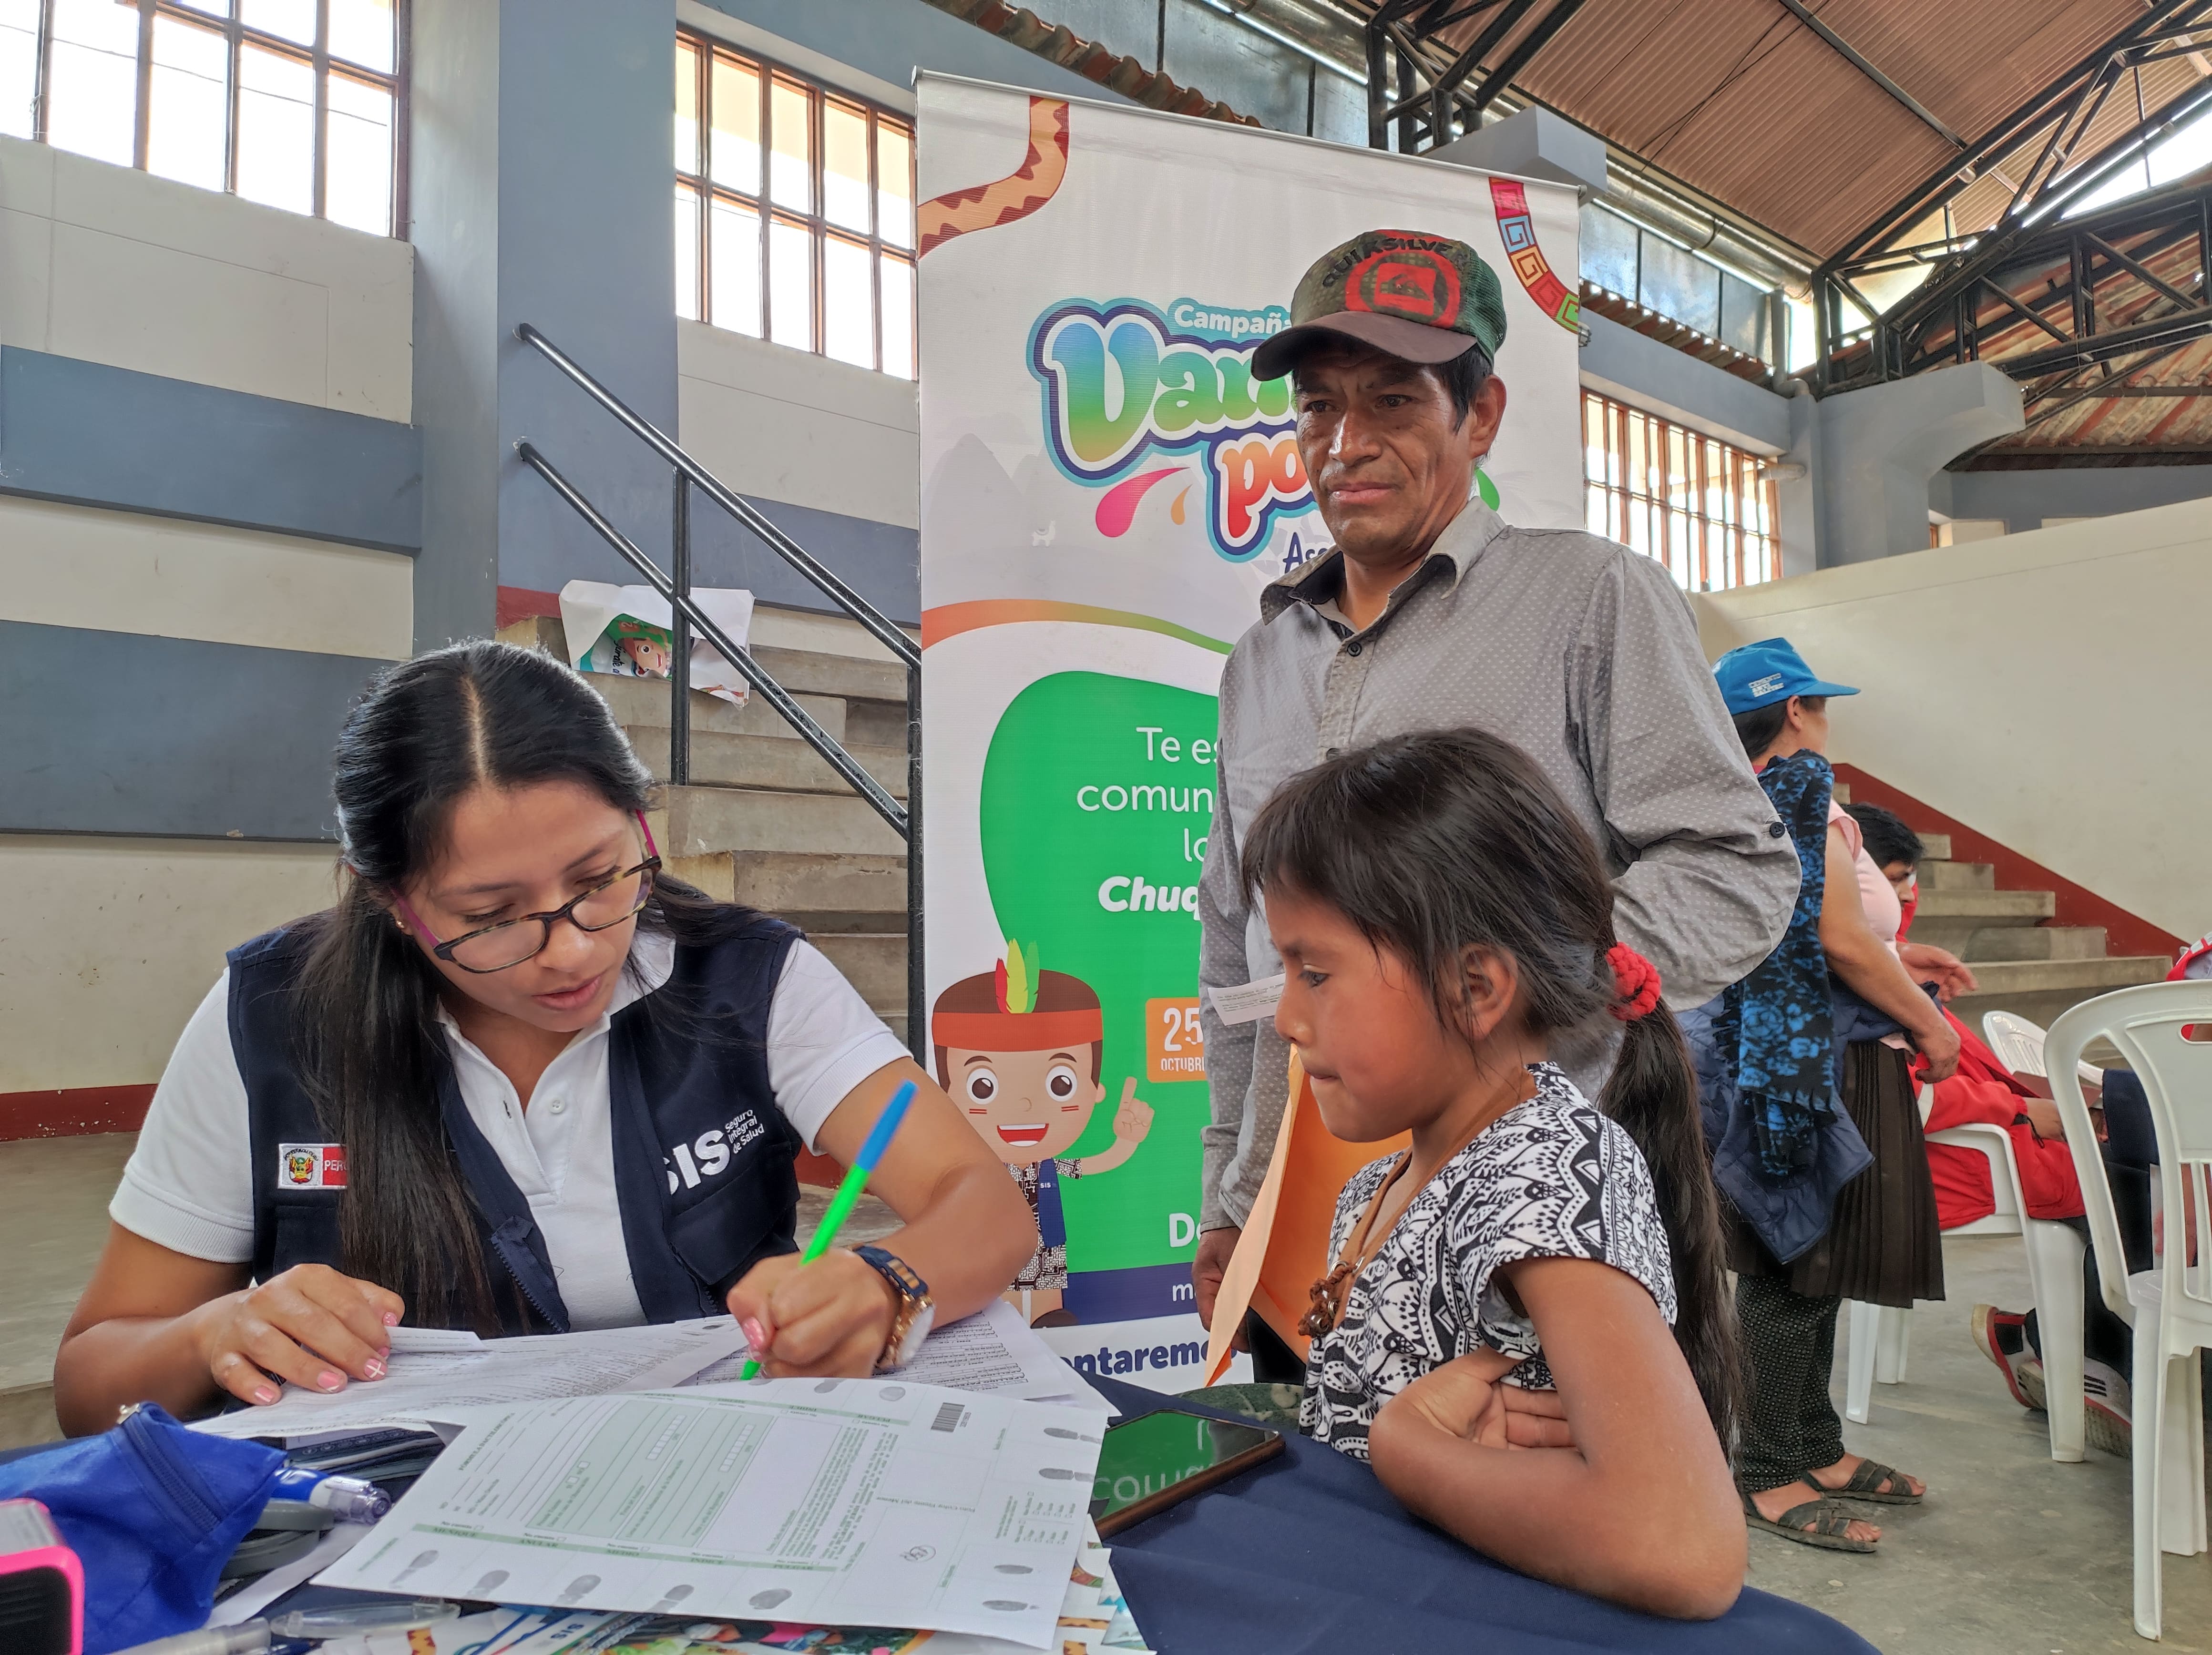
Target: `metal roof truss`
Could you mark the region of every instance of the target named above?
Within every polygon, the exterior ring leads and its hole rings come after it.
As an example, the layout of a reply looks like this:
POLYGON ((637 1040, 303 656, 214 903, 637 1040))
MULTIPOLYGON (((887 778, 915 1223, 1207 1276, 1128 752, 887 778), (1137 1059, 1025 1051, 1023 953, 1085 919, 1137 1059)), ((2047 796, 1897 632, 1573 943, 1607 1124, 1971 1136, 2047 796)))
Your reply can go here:
MULTIPOLYGON (((2157 142, 2212 106, 2212 78, 2160 109, 2092 157, 2076 158, 2082 139, 2121 82, 2148 63, 2203 52, 2191 36, 2212 29, 2212 0, 2158 0, 2146 15, 2011 112, 1940 173, 1929 176, 1813 273, 1812 291, 1820 347, 1812 381, 1823 395, 1958 361, 1982 360, 1993 304, 2006 324, 2033 326, 2051 336, 2043 349, 2006 353, 1997 365, 2023 379, 2067 363, 2076 371, 2203 328, 2204 289, 2186 296, 2147 270, 2142 248, 2125 252, 2114 244, 2147 231, 2161 252, 2177 238, 2210 234, 2200 191, 2161 191, 2073 221, 2060 215, 2142 159, 2157 142), (2013 188, 2009 203, 1996 223, 1980 233, 1906 245, 1905 239, 1982 177, 1993 175, 2013 188), (2099 327, 2096 283, 2124 270, 2177 309, 2118 328, 2099 327), (2068 264, 2068 279, 2025 300, 2012 292, 2007 276, 2057 261, 2068 264), (1929 269, 1925 280, 1887 310, 1868 295, 1869 282, 1917 266, 1929 269), (1869 325, 1847 325, 1846 306, 1875 318, 1869 325), (2026 167, 2006 167, 2033 151, 2026 167)), ((2212 281, 2212 252, 2199 259, 2198 282, 2212 281)))

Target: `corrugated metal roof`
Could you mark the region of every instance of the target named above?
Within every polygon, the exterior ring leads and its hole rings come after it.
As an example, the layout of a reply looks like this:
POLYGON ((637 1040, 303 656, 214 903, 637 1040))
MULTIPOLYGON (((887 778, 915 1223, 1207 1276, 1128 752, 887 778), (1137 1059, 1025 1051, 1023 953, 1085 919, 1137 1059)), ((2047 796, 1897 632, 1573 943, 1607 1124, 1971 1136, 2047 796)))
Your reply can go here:
POLYGON ((1003 3, 1003 0, 927 0, 927 3, 1149 107, 1236 124, 1259 125, 1258 117, 1241 112, 1195 88, 1185 87, 1142 64, 1139 60, 1078 35, 1064 25, 1045 21, 1026 8, 1003 3))
MULTIPOLYGON (((2199 461, 2212 446, 2212 396, 2154 394, 2166 387, 2199 391, 2212 384, 2212 337, 2202 337, 2160 355, 2129 355, 2105 367, 2024 376, 2028 426, 1979 450, 1971 463, 1978 467, 2058 463, 2155 464, 2183 455, 2199 461)), ((2139 263, 2172 291, 2164 292, 2099 253, 2093 286, 2094 331, 2108 333, 2188 311, 2204 292, 2205 268, 2197 229, 2197 191, 2212 180, 2211 169, 2162 190, 2127 233, 2109 227, 2101 233, 2112 246, 2139 263)), ((2067 251, 2054 249, 2008 267, 1995 279, 2018 301, 2063 323, 2069 318, 2073 270, 2067 251)), ((2051 335, 1988 296, 1979 296, 1972 355, 2002 368, 2010 359, 2051 349, 2051 335)), ((1941 356, 1954 350, 1954 330, 1936 324, 1926 344, 1941 356)))
MULTIPOLYGON (((1589 0, 1516 78, 1516 88, 1818 256, 1832 252, 1958 151, 1776 0, 1589 0)), ((1954 131, 1974 139, 2144 12, 2140 0, 1813 0, 1819 19, 1954 131)), ((2201 79, 2204 70, 2187 58, 2154 64, 2142 74, 2144 106, 2154 112, 2201 79)), ((1954 208, 1959 230, 1985 228, 2011 192, 1990 177, 1954 208)), ((2084 155, 2135 124, 2133 87, 2107 100, 2084 155)), ((1455 52, 1474 39, 1485 23, 1478 15, 1437 35, 1439 46, 1455 52)), ((1544 15, 1537 6, 1484 59, 1495 66, 1544 15)), ((1338 0, 1342 9, 1363 17, 1374 12, 1373 0, 1338 0)))

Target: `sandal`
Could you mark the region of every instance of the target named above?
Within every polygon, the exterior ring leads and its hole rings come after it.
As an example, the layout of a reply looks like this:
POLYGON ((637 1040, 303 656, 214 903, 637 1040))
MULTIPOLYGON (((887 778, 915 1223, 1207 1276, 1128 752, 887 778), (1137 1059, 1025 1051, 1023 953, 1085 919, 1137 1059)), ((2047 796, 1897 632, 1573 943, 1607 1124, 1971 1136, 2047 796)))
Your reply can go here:
POLYGON ((1846 1532, 1849 1524, 1858 1519, 1834 1500, 1821 1499, 1803 1502, 1784 1512, 1779 1519, 1769 1519, 1759 1512, 1750 1493, 1740 1491, 1747 1524, 1796 1543, 1814 1548, 1866 1554, 1877 1550, 1877 1543, 1851 1539, 1846 1532))
POLYGON ((1806 1480, 1822 1491, 1825 1497, 1880 1504, 1909 1505, 1920 1503, 1924 1495, 1905 1491, 1907 1478, 1891 1466, 1864 1458, 1844 1485, 1829 1486, 1808 1475, 1806 1480), (1881 1485, 1889 1485, 1886 1491, 1881 1485))

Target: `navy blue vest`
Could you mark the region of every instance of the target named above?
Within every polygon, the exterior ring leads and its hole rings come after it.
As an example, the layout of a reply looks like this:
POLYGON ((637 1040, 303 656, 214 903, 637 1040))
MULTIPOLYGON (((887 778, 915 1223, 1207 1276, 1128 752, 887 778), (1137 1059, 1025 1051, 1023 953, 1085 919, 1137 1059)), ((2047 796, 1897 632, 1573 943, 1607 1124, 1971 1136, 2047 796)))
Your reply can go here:
MULTIPOLYGON (((797 931, 763 916, 735 937, 706 948, 678 947, 669 984, 616 1013, 608 1039, 613 1169, 630 1276, 647 1320, 657 1323, 724 1313, 723 1294, 759 1259, 793 1251, 798 1188, 793 1166, 803 1141, 775 1103, 765 1056, 772 994, 797 931)), ((298 1188, 303 1157, 285 1165, 280 1145, 318 1145, 331 1137, 296 1070, 293 989, 307 947, 299 931, 278 929, 230 952, 229 1031, 248 1099, 254 1197, 253 1276, 259 1281, 307 1262, 342 1268, 337 1191, 314 1173, 298 1188)), ((449 1149, 475 1206, 483 1253, 507 1333, 569 1331, 569 1319, 532 1210, 465 1106, 441 1033, 436 1088, 449 1149), (502 1272, 520 1294, 502 1290, 502 1272)))

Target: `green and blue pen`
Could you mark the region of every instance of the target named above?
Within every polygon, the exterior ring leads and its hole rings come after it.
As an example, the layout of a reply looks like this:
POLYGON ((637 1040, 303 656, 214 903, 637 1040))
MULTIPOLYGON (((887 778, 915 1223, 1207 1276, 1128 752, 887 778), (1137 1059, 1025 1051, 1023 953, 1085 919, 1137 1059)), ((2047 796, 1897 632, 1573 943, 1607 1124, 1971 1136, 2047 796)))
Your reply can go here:
MULTIPOLYGON (((800 1258, 801 1266, 820 1258, 835 1243, 837 1234, 856 1203, 867 1180, 888 1148, 916 1094, 916 1085, 909 1080, 901 1084, 884 1107, 849 1170, 835 1192, 813 1236, 800 1258)), ((739 1373, 742 1381, 757 1376, 761 1365, 757 1358, 748 1358, 739 1373)))

